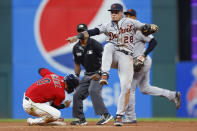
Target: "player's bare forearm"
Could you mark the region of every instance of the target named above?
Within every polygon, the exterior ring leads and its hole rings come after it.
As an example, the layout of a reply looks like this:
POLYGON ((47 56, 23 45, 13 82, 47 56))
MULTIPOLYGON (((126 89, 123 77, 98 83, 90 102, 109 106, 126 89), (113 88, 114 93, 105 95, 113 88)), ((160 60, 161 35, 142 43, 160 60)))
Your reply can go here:
POLYGON ((75 73, 78 77, 79 77, 81 70, 80 64, 75 63, 74 67, 75 73))
POLYGON ((72 36, 74 37, 68 37, 66 40, 70 43, 76 42, 78 40, 77 36, 72 36))
POLYGON ((66 109, 67 108, 70 106, 71 102, 70 100, 66 100, 64 103, 66 109))

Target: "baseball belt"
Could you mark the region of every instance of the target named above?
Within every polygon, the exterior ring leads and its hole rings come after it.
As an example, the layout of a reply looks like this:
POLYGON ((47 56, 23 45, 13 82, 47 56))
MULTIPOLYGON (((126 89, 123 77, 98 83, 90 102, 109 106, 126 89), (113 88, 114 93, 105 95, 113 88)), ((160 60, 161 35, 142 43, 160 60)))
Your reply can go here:
POLYGON ((132 57, 133 53, 131 52, 130 52, 123 50, 116 50, 119 51, 125 54, 126 55, 131 55, 132 57))

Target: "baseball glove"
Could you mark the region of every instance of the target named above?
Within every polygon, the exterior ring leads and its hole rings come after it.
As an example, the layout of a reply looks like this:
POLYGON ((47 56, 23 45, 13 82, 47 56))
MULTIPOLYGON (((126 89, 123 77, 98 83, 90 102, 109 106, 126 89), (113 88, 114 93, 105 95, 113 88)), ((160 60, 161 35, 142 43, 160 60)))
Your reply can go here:
POLYGON ((158 31, 158 26, 154 24, 145 24, 145 25, 141 27, 141 31, 143 35, 144 34, 146 36, 147 36, 154 33, 158 31))
POLYGON ((144 65, 144 61, 145 61, 145 59, 144 56, 141 56, 135 59, 134 59, 134 70, 135 72, 140 72, 144 65), (143 58, 142 58, 143 57, 143 58))

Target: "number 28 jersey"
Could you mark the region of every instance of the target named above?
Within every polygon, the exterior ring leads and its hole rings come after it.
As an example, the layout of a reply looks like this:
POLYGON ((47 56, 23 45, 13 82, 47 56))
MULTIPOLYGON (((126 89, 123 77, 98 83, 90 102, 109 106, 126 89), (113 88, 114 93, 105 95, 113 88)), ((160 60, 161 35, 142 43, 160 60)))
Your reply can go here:
POLYGON ((144 25, 144 24, 136 20, 135 20, 128 18, 123 18, 120 20, 119 21, 117 25, 115 22, 111 22, 99 25, 97 28, 99 29, 100 33, 104 33, 107 37, 107 42, 110 42, 116 45, 122 45, 133 44, 134 39, 134 35, 135 35, 137 29, 144 25))
POLYGON ((27 90, 25 94, 25 96, 29 97, 33 102, 38 103, 43 103, 51 101, 53 101, 53 102, 56 106, 60 105, 65 98, 65 93, 64 86, 65 88, 64 78, 61 76, 57 75, 54 73, 49 71, 48 69, 42 68, 39 72, 40 74, 43 78, 39 80, 30 86, 27 90))

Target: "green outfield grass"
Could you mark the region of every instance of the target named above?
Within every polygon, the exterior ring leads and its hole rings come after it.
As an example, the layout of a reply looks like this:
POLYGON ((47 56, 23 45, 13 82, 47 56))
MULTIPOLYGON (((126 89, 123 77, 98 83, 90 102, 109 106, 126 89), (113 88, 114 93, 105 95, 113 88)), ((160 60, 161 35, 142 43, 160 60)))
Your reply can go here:
MULTIPOLYGON (((196 121, 197 123, 197 118, 169 118, 166 117, 162 118, 140 118, 136 120, 141 121, 148 122, 161 121, 196 121)), ((0 119, 0 122, 24 122, 27 120, 23 119, 0 119)), ((99 120, 94 118, 94 119, 87 118, 87 121, 94 121, 92 122, 96 121, 95 122, 99 120)), ((75 119, 73 119, 65 119, 65 121, 71 121, 75 119)))

